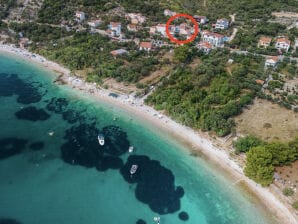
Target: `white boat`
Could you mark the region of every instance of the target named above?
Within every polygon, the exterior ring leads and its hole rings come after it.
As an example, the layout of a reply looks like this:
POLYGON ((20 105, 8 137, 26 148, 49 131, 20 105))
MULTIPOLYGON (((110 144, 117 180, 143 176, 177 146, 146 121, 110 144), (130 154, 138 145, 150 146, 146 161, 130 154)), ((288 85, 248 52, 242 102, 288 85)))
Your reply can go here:
POLYGON ((154 222, 156 222, 158 224, 160 224, 160 217, 155 217, 153 218, 154 222))
POLYGON ((137 168, 138 170, 138 165, 134 164, 131 166, 130 173, 132 176, 135 172, 136 174, 137 168))
POLYGON ((132 147, 131 145, 128 150, 130 154, 131 153, 132 153, 134 149, 133 145, 132 147))
POLYGON ((102 134, 98 134, 98 141, 101 146, 103 146, 105 143, 104 135, 102 134))

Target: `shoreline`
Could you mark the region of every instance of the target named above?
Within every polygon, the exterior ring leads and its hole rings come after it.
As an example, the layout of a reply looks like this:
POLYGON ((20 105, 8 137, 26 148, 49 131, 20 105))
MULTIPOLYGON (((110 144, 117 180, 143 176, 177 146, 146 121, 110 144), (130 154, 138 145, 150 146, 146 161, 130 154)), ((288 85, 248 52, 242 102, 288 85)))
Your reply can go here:
POLYGON ((13 46, 0 44, 0 52, 7 53, 40 65, 45 68, 61 74, 58 80, 73 88, 78 89, 101 101, 103 101, 116 107, 119 107, 126 111, 130 112, 140 118, 145 120, 152 125, 165 131, 171 135, 177 137, 181 143, 188 144, 189 151, 193 151, 202 152, 210 161, 219 166, 232 176, 239 180, 237 182, 244 183, 246 187, 256 195, 264 207, 282 223, 288 224, 297 223, 298 219, 292 207, 291 208, 280 199, 273 190, 274 186, 264 188, 254 182, 244 175, 242 168, 229 156, 228 152, 215 146, 216 142, 208 136, 176 122, 165 115, 144 104, 142 99, 135 99, 126 95, 119 95, 117 98, 109 96, 111 91, 97 88, 95 84, 86 83, 86 82, 79 78, 74 77, 68 69, 54 62, 52 62, 39 55, 30 52, 24 49, 17 48, 13 46))

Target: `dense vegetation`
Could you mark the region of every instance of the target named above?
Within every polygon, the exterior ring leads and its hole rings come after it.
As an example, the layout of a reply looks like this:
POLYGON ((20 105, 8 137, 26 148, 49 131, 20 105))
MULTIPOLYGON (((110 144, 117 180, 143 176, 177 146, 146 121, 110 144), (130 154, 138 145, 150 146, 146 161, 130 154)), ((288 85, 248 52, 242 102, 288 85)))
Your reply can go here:
MULTIPOLYGON (((154 106, 159 110, 164 110, 170 115, 184 124, 196 128, 200 128, 207 131, 215 131, 217 135, 222 136, 229 134, 234 126, 234 122, 231 118, 241 112, 243 107, 252 102, 252 100, 258 93, 261 87, 256 84, 255 80, 262 77, 263 73, 263 66, 261 58, 253 57, 248 58, 244 56, 233 54, 230 55, 227 50, 218 50, 208 55, 200 56, 201 62, 196 68, 192 69, 186 64, 181 64, 176 67, 175 71, 170 74, 162 82, 152 95, 147 98, 146 102, 154 106), (226 70, 228 58, 233 58, 235 65, 230 75, 226 70)), ((187 51, 187 49, 184 45, 180 50, 176 49, 174 58, 185 60, 190 56, 194 57, 192 52, 187 51)))
POLYGON ((73 70, 92 69, 92 72, 88 73, 87 81, 98 82, 103 78, 110 77, 114 78, 118 81, 136 82, 143 77, 149 75, 151 71, 153 71, 158 63, 156 56, 159 52, 155 52, 155 55, 149 55, 144 52, 136 51, 136 47, 134 43, 121 43, 108 41, 110 38, 99 35, 93 35, 86 32, 81 32, 75 34, 71 37, 59 42, 54 47, 51 43, 45 48, 39 49, 41 48, 32 49, 52 60, 58 61, 73 70), (119 56, 115 58, 112 56, 110 52, 120 48, 124 48, 132 52, 127 55, 119 56))
POLYGON ((17 0, 0 0, 0 19, 5 19, 8 15, 9 9, 17 5, 17 0))
POLYGON ((235 144, 239 144, 246 141, 245 148, 247 152, 246 154, 247 156, 246 166, 243 172, 250 178, 264 186, 266 186, 272 183, 274 170, 274 166, 280 166, 289 164, 294 161, 298 159, 298 137, 292 141, 288 143, 275 142, 267 143, 261 143, 261 141, 254 137, 248 137, 250 138, 241 139, 235 144), (246 145, 249 144, 253 146, 247 150, 246 145), (260 144, 254 147, 258 143, 260 144))
POLYGON ((30 22, 31 23, 10 23, 9 27, 18 33, 20 32, 26 37, 35 42, 45 42, 51 40, 56 40, 69 35, 72 35, 64 29, 59 27, 54 27, 47 25, 30 22))

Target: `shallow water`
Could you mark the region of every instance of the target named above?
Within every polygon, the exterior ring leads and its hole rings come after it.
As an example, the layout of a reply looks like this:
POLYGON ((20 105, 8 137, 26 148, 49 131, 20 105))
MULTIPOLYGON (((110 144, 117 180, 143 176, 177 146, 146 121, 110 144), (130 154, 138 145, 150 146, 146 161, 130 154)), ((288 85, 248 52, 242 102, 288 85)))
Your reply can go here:
POLYGON ((117 224, 121 223, 132 224, 141 219, 147 223, 154 223, 153 217, 160 216, 162 224, 185 223, 212 223, 216 224, 227 223, 271 223, 253 199, 235 186, 215 168, 209 165, 201 158, 192 156, 173 138, 122 110, 89 98, 65 86, 58 86, 53 83, 56 75, 37 66, 13 57, 0 55, 0 181, 0 219, 12 219, 25 224, 55 223, 88 224, 102 223, 117 224), (98 132, 106 134, 106 143, 104 147, 98 146, 97 137, 98 132), (129 170, 132 164, 138 164, 139 167, 136 174, 130 177, 129 170), (128 148, 132 144, 136 150, 133 154, 128 153, 128 148), (179 218, 180 212, 185 215, 179 218), (189 218, 185 222, 181 218, 189 218))

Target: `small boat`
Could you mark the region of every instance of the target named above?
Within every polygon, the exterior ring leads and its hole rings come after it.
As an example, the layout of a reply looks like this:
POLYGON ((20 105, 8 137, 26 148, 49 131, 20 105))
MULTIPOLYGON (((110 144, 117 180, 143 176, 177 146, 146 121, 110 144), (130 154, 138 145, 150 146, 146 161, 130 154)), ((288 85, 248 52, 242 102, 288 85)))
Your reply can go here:
POLYGON ((135 174, 138 168, 138 165, 134 164, 131 166, 130 173, 131 175, 135 174))
POLYGON ((134 149, 133 145, 132 147, 131 145, 128 150, 130 154, 131 153, 132 153, 134 149))
POLYGON ((98 134, 98 141, 101 146, 103 146, 105 143, 104 135, 102 134, 98 134))
POLYGON ((155 217, 153 218, 154 222, 156 222, 158 224, 160 224, 160 217, 155 217))

